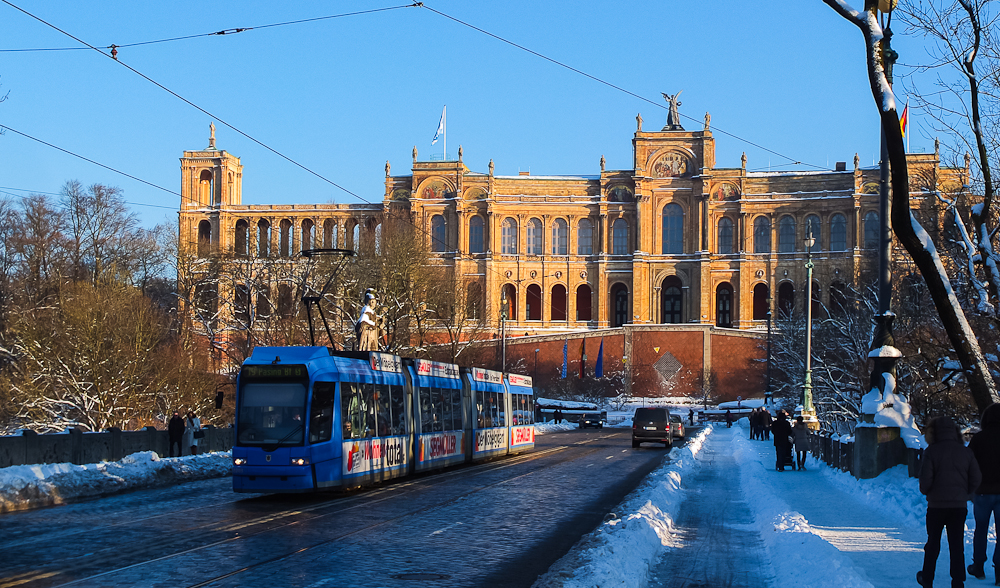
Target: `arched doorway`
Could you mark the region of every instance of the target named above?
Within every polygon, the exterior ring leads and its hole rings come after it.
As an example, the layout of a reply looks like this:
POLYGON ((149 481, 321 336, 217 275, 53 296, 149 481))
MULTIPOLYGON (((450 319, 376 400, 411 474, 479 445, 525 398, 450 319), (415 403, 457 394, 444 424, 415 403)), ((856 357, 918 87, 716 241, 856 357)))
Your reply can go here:
POLYGON ((732 327, 733 311, 733 291, 732 286, 727 282, 723 282, 717 287, 716 294, 716 305, 717 315, 716 326, 721 327, 732 327))
POLYGON ((533 321, 540 321, 542 317, 542 298, 540 286, 536 284, 532 284, 527 287, 526 292, 526 320, 533 321))
POLYGON ((794 307, 794 287, 791 282, 785 282, 779 285, 778 298, 778 310, 779 314, 786 318, 792 315, 794 307))
POLYGON ((211 253, 212 245, 212 227, 210 221, 206 220, 202 220, 199 224, 198 231, 197 251, 199 257, 206 257, 211 253))
POLYGON ((768 316, 770 300, 769 289, 768 285, 764 283, 758 283, 753 290, 753 320, 766 320, 768 316))
POLYGON ((577 288, 576 295, 576 303, 577 321, 592 321, 592 291, 589 284, 582 284, 577 288))
POLYGON ((662 323, 671 324, 678 324, 682 322, 682 285, 680 279, 676 276, 669 276, 662 281, 661 286, 661 318, 662 323))
POLYGON ((551 315, 550 320, 555 321, 567 321, 567 292, 565 286, 557 284, 551 289, 550 311, 551 315))
POLYGON ((623 284, 615 284, 612 288, 610 297, 612 305, 611 311, 611 327, 618 327, 631 322, 631 313, 630 309, 628 288, 623 284))
MULTIPOLYGON (((507 284, 503 286, 502 297, 506 299, 507 309, 508 313, 507 320, 514 321, 518 321, 518 304, 516 287, 512 284, 507 284)), ((501 312, 504 310, 501 307, 501 312)))

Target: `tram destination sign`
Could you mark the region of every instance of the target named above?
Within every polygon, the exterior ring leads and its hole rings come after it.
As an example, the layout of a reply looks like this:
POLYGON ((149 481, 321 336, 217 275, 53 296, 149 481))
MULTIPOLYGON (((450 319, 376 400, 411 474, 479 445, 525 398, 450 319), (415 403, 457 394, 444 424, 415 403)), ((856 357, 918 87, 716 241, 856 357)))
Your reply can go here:
POLYGON ((456 379, 460 378, 458 366, 450 364, 420 359, 415 359, 414 362, 417 374, 423 376, 429 376, 456 379))
POLYGON ((532 388, 532 378, 528 376, 516 374, 508 374, 508 380, 511 385, 532 388))
POLYGON ((241 372, 242 377, 251 378, 257 380, 273 380, 302 379, 308 377, 308 371, 305 365, 300 365, 291 364, 287 365, 244 365, 241 372))
POLYGON ((502 384, 502 374, 499 372, 478 368, 472 368, 474 381, 484 382, 494 384, 502 384))
POLYGON ((372 370, 378 371, 398 373, 402 373, 402 362, 400 357, 390 354, 375 352, 370 352, 370 365, 372 370))

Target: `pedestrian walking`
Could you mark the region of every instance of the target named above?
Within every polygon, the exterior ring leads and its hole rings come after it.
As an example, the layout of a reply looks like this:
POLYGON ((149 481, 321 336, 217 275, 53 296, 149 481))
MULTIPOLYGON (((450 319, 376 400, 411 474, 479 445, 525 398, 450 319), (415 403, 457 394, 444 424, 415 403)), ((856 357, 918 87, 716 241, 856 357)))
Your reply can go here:
POLYGON ((183 444, 182 444, 185 428, 184 418, 180 417, 179 412, 175 411, 168 424, 168 438, 169 442, 168 457, 174 457, 174 447, 177 446, 177 457, 183 456, 183 444))
POLYGON ((790 463, 794 470, 794 460, 792 462, 791 451, 793 440, 793 433, 791 427, 783 410, 779 410, 776 419, 771 426, 771 431, 774 437, 774 444, 776 455, 776 471, 785 471, 785 464, 790 463))
POLYGON ((940 552, 942 530, 946 530, 950 557, 950 573, 953 588, 965 586, 966 570, 964 563, 964 530, 967 513, 967 501, 980 484, 982 477, 974 453, 964 445, 959 428, 950 418, 942 416, 932 419, 925 429, 925 437, 929 445, 922 457, 919 478, 919 488, 921 493, 927 496, 926 526, 928 537, 926 545, 922 570, 916 573, 917 583, 926 588, 933 585, 937 559, 940 552))
POLYGON ((562 412, 559 408, 554 411, 554 420, 556 424, 560 424, 562 420, 562 412))
POLYGON ((726 413, 725 414, 725 418, 727 426, 727 428, 730 428, 732 424, 732 416, 731 411, 727 409, 726 413))
MULTIPOLYGON (((973 498, 973 512, 975 520, 975 528, 973 542, 973 563, 967 569, 969 574, 979 579, 985 579, 984 565, 987 560, 987 540, 992 514, 995 533, 1000 519, 1000 404, 994 403, 984 410, 981 420, 981 431, 973 435, 968 447, 974 455, 982 475, 982 480, 973 498)), ((1000 586, 1000 550, 995 547, 992 560, 994 565, 995 585, 1000 586)))
POLYGON ((761 420, 761 414, 759 408, 754 408, 749 416, 750 434, 750 439, 753 440, 757 439, 760 435, 759 431, 761 420))
POLYGON ((693 409, 689 409, 688 419, 689 421, 689 426, 693 426, 694 424, 694 414, 693 409))
POLYGON ((204 435, 201 429, 200 419, 196 416, 194 412, 189 410, 185 421, 184 442, 186 446, 190 448, 190 455, 197 455, 198 449, 198 442, 204 435))
POLYGON ((763 411, 762 420, 761 418, 763 439, 769 441, 773 420, 769 411, 765 408, 763 411))
POLYGON ((804 465, 809 442, 809 430, 805 423, 803 416, 798 416, 792 429, 794 440, 793 444, 798 470, 805 470, 804 465))

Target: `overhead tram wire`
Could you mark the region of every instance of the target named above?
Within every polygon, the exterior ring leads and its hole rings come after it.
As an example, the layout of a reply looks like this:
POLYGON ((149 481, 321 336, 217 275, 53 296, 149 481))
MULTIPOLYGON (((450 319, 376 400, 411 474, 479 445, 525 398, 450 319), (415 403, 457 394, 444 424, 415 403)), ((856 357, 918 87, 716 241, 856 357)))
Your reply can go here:
MULTIPOLYGON (((665 110, 665 105, 640 95, 593 75, 507 39, 433 8, 422 2, 417 2, 415 5, 426 9, 440 16, 485 35, 547 61, 577 74, 665 110)), ((792 162, 793 165, 803 165, 822 170, 826 167, 800 161, 773 150, 747 139, 726 131, 713 125, 712 130, 792 162)), ((702 122, 697 119, 688 115, 680 114, 680 116, 694 122, 702 122)))
POLYGON ((2 2, 30 17, 63 34, 83 45, 110 59, 180 100, 211 118, 297 167, 354 197, 366 203, 371 204, 359 195, 277 150, 252 136, 237 127, 170 89, 120 60, 85 41, 6 0, 0 0, 2 2))
MULTIPOLYGON (((115 44, 104 47, 104 49, 125 48, 178 41, 213 36, 231 35, 248 31, 299 24, 352 16, 357 16, 417 6, 415 4, 402 5, 317 17, 246 27, 235 27, 212 32, 188 35, 155 40, 123 44, 115 44)), ((59 48, 35 48, 13 49, 0 49, 0 52, 32 52, 85 50, 89 47, 63 47, 59 48)))

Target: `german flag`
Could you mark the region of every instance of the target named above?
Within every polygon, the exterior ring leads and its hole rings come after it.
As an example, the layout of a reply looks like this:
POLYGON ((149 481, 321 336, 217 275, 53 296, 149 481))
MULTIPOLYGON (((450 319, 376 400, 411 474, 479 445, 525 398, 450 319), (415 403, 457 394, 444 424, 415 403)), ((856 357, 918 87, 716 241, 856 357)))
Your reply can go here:
POLYGON ((906 138, 906 132, 908 121, 908 102, 907 102, 900 118, 900 125, 902 137, 906 138))

